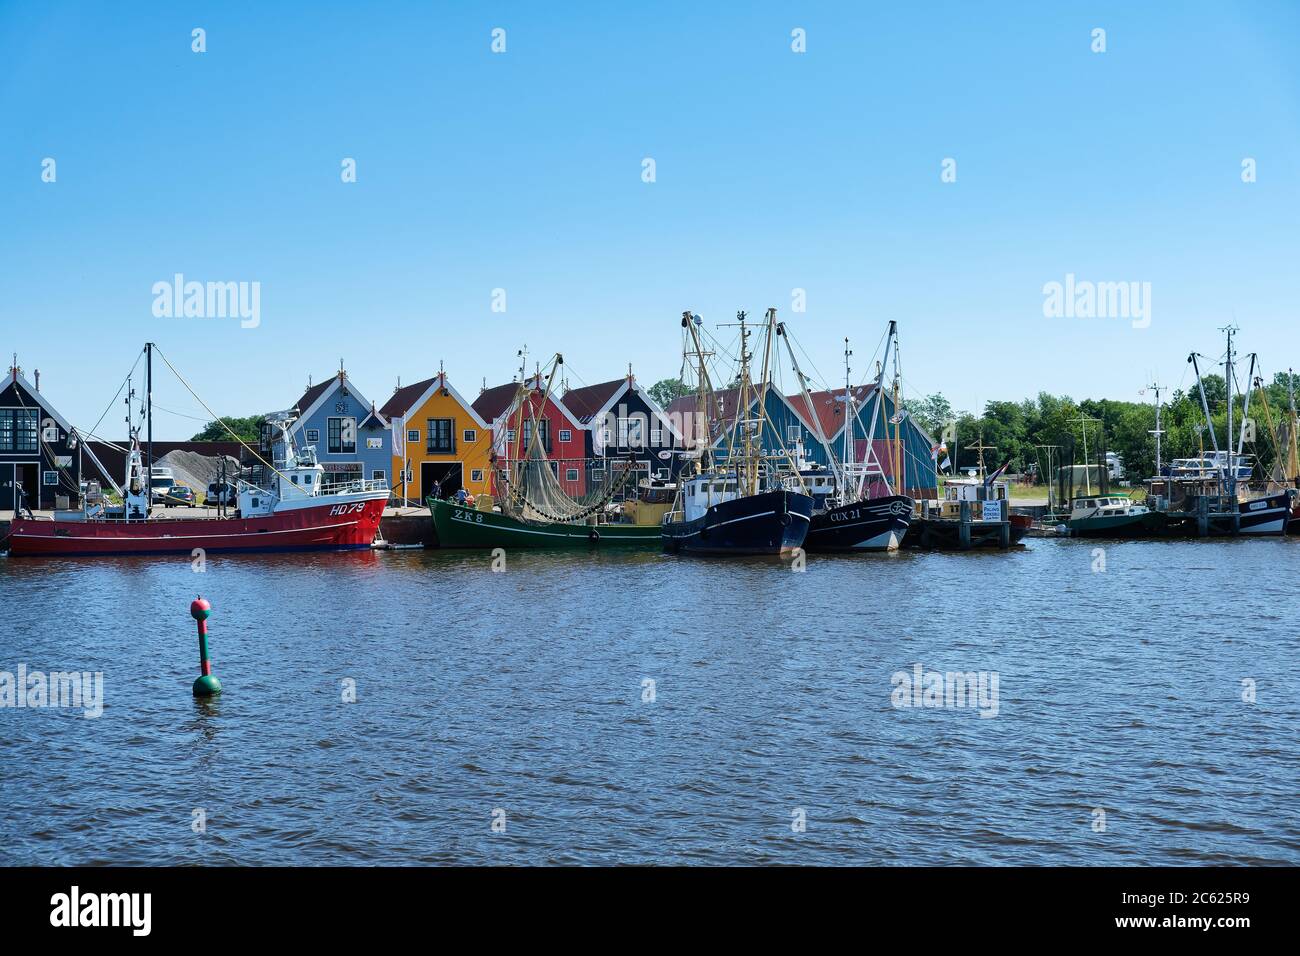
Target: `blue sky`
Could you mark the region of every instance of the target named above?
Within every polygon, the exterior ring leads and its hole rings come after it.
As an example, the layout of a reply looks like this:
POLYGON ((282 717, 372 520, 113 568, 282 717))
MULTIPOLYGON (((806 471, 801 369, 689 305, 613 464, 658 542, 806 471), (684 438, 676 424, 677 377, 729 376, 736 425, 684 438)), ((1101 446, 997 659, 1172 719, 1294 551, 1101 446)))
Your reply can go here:
MULTIPOLYGON (((1218 327, 1235 318, 1243 351, 1258 350, 1267 373, 1300 363, 1295 333, 1300 269, 1300 6, 1292 3, 936 4, 450 4, 43 4, 0 0, 0 351, 41 372, 43 389, 69 420, 93 425, 145 340, 154 339, 214 409, 238 416, 285 407, 343 357, 355 382, 375 401, 444 365, 463 394, 510 379, 518 348, 566 355, 572 386, 617 377, 629 363, 647 384, 680 367, 679 313, 692 308, 710 324, 775 305, 826 378, 838 378, 843 336, 854 339, 859 375, 888 318, 900 322, 904 374, 912 393, 944 392, 960 409, 1049 391, 1133 399, 1152 376, 1178 386, 1189 350, 1219 354, 1218 327), (181 272, 188 280, 261 282, 260 326, 219 318, 155 318, 151 286, 181 272), (1120 319, 1045 318, 1043 286, 1072 273, 1083 280, 1151 282, 1151 326, 1120 319), (357 183, 341 183, 341 160, 356 159, 357 183), (207 53, 192 53, 192 28, 206 29, 207 53), (807 53, 791 52, 792 29, 806 30, 807 53), (492 29, 506 29, 506 53, 491 52, 492 29), (806 289, 807 312, 792 313, 792 289, 806 289), (1257 182, 1241 182, 1245 157, 1257 161, 1257 182), (941 163, 956 159, 957 181, 941 182, 941 163), (56 182, 41 182, 44 158, 56 160, 56 182), (644 158, 655 159, 656 182, 641 181, 644 158), (1106 29, 1106 52, 1091 51, 1096 27, 1106 29), (491 311, 496 288, 506 289, 506 313, 491 311)), ((157 403, 202 418, 204 413, 164 371, 158 376, 157 403)), ((158 434, 186 438, 198 423, 159 413, 158 434)))

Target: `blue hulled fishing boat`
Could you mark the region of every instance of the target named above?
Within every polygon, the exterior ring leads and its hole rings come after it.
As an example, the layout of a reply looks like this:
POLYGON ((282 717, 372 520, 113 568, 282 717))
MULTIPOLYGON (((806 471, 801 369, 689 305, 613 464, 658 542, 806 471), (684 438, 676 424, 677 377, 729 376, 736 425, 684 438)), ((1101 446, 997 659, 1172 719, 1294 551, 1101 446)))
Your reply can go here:
MULTIPOLYGON (((681 476, 672 510, 664 516, 661 532, 663 548, 670 553, 710 555, 781 555, 801 547, 807 534, 814 502, 809 494, 786 487, 777 468, 754 443, 753 436, 761 431, 763 421, 745 421, 754 387, 750 379, 748 341, 750 333, 744 312, 738 313, 740 335, 739 403, 724 461, 711 450, 710 407, 716 407, 705 364, 706 352, 700 340, 701 318, 687 311, 681 320, 685 336, 684 359, 693 358, 698 381, 694 448, 681 476)), ((764 387, 769 364, 764 362, 764 387)))

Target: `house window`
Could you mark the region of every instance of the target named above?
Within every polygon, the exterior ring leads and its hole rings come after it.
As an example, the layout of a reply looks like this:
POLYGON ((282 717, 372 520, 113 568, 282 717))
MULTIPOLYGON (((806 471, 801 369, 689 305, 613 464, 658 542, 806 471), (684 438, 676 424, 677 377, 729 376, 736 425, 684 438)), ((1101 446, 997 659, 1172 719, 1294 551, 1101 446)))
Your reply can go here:
POLYGON ((454 426, 454 420, 450 418, 441 418, 427 420, 427 452, 437 454, 451 454, 455 452, 454 426))
POLYGON ((507 429, 507 442, 513 444, 516 439, 516 433, 515 429, 507 429))
POLYGON ((670 476, 670 470, 667 468, 658 468, 656 471, 656 477, 660 479, 668 479, 670 476))
POLYGON ((35 453, 38 447, 38 427, 39 411, 35 409, 0 409, 0 452, 35 453))
POLYGON ((58 471, 43 471, 43 482, 45 486, 57 486, 59 482, 58 471))
POLYGON ((418 444, 420 440, 420 433, 418 429, 412 429, 407 431, 407 441, 414 444, 418 444))
POLYGON ((570 442, 572 439, 572 433, 570 429, 560 429, 558 435, 560 442, 570 442))
POLYGON ((377 481, 386 481, 386 474, 385 470, 374 470, 372 473, 372 480, 377 481))
POLYGON ((523 422, 523 446, 525 454, 531 446, 533 425, 537 424, 542 448, 548 452, 552 449, 549 434, 549 419, 541 419, 535 423, 529 419, 523 422))
POLYGON ((579 473, 577 468, 567 468, 565 477, 567 481, 574 482, 578 481, 579 473))
POLYGON ((477 438, 476 429, 464 429, 462 435, 462 439, 465 444, 472 444, 476 442, 477 438))
POLYGON ((484 480, 484 471, 481 469, 471 469, 471 482, 480 483, 484 480))
POLYGON ((664 444, 663 431, 661 427, 655 426, 651 431, 651 443, 652 447, 658 447, 664 444))
POLYGON ((801 441, 802 437, 802 428, 798 425, 789 425, 787 428, 787 441, 791 443, 801 441))
POLYGON ((351 454, 356 452, 356 424, 354 418, 332 417, 327 420, 328 444, 328 452, 332 454, 351 454))
POLYGON ((317 444, 320 440, 320 433, 319 429, 307 429, 305 435, 306 435, 305 439, 308 444, 317 444))
POLYGON ((643 417, 631 417, 619 420, 619 447, 641 447, 644 442, 644 429, 645 421, 643 417))

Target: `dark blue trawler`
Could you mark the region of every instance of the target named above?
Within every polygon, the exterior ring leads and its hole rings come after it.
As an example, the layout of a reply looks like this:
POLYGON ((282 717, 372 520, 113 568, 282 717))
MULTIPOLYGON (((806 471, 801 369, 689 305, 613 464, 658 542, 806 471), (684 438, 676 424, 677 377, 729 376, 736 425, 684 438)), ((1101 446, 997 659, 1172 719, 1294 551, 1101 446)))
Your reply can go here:
MULTIPOLYGON (((737 312, 740 335, 739 399, 724 462, 710 449, 709 408, 715 405, 705 363, 706 351, 700 339, 701 318, 685 311, 681 323, 688 340, 683 359, 693 357, 698 379, 696 440, 698 447, 692 466, 694 474, 682 473, 672 511, 665 515, 660 530, 665 552, 704 555, 781 555, 800 548, 807 534, 814 505, 813 496, 785 486, 769 455, 765 455, 753 440, 764 424, 763 419, 744 419, 756 385, 750 380, 747 313, 737 312)), ((763 378, 757 392, 766 389, 776 309, 767 310, 768 339, 763 378)))
POLYGON ((664 550, 674 553, 713 555, 779 555, 802 547, 809 528, 813 505, 812 496, 781 488, 747 495, 740 495, 735 473, 696 476, 683 482, 681 494, 681 510, 666 514, 662 528, 664 550))

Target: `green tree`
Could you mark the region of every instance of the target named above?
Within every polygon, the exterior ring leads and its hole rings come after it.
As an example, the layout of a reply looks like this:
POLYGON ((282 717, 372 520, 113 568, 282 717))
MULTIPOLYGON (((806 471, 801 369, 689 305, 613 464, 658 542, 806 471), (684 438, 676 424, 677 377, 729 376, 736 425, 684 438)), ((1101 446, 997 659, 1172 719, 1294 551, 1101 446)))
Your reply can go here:
POLYGON ((680 378, 673 377, 663 379, 657 382, 648 389, 648 393, 661 407, 666 408, 672 401, 689 393, 690 389, 680 378))
POLYGON ((260 428, 265 416, 260 414, 242 418, 226 416, 216 421, 209 422, 201 431, 192 437, 191 441, 224 441, 234 440, 231 431, 240 439, 247 442, 256 442, 260 436, 260 428))

